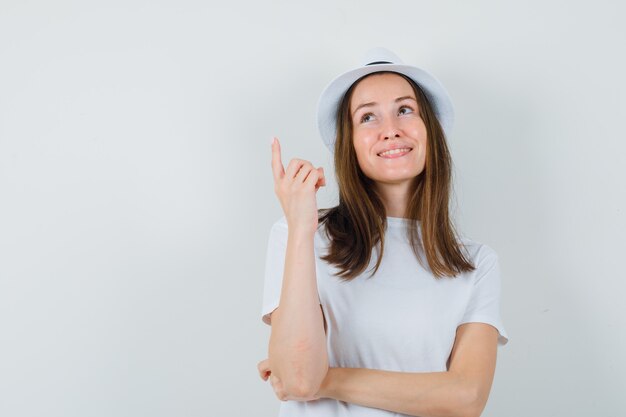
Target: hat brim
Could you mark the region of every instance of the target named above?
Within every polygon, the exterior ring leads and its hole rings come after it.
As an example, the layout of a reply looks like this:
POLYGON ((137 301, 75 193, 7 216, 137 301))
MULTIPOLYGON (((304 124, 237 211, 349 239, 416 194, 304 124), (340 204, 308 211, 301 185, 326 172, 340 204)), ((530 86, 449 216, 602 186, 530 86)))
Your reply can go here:
POLYGON ((346 72, 333 79, 322 92, 318 101, 317 110, 317 123, 323 142, 333 154, 336 135, 336 117, 338 107, 345 93, 355 81, 366 75, 383 71, 390 71, 405 75, 412 79, 425 93, 446 135, 449 135, 454 121, 454 111, 451 99, 440 81, 426 71, 417 67, 403 64, 387 64, 383 63, 364 66, 346 72))

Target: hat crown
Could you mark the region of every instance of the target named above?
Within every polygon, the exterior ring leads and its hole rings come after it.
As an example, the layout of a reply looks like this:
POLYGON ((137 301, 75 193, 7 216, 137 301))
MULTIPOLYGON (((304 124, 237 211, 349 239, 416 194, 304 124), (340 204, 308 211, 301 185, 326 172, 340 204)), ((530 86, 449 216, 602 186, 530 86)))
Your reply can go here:
POLYGON ((382 63, 403 64, 402 60, 396 55, 388 49, 381 47, 375 47, 367 51, 362 60, 361 65, 364 66, 371 65, 377 63, 382 63))

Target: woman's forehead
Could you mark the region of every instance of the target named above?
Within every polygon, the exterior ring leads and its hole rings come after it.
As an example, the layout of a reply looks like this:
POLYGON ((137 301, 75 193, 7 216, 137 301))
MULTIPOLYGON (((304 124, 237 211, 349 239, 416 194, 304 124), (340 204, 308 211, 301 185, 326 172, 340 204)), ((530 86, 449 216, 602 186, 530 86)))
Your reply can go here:
POLYGON ((399 97, 409 96, 415 99, 415 94, 413 88, 406 79, 399 75, 394 73, 374 73, 360 80, 354 89, 351 99, 351 104, 358 105, 362 102, 375 102, 380 99, 395 99, 399 97))

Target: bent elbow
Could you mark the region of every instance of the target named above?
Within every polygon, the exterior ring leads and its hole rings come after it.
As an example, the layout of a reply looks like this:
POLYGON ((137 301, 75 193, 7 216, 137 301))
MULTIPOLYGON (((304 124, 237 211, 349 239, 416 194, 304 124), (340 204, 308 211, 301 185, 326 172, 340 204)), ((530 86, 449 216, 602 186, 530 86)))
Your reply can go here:
POLYGON ((270 345, 269 359, 271 364, 274 357, 280 358, 280 362, 276 361, 275 373, 283 382, 283 386, 286 392, 295 397, 301 398, 315 395, 319 390, 326 376, 329 367, 328 358, 325 346, 321 349, 311 348, 311 345, 307 343, 300 343, 289 349, 287 356, 274 351, 270 345))
POLYGON ((319 369, 311 375, 297 377, 296 375, 291 375, 291 377, 285 385, 285 390, 291 395, 300 398, 310 398, 318 393, 325 378, 328 370, 328 365, 319 369))
POLYGON ((286 390, 291 396, 299 398, 310 398, 314 396, 319 391, 319 387, 309 382, 301 382, 299 383, 293 383, 286 387, 286 390))
POLYGON ((486 404, 486 398, 484 398, 475 390, 470 390, 465 392, 462 411, 459 413, 458 417, 480 417, 483 411, 486 404))
POLYGON ((476 408, 472 406, 469 406, 466 411, 459 415, 459 417, 480 417, 482 413, 482 408, 476 408))

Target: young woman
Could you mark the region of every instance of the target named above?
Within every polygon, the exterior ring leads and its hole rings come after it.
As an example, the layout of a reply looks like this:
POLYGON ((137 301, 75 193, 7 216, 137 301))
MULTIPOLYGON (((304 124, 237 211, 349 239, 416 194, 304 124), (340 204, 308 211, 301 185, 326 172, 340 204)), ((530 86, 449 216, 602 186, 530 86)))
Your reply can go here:
POLYGON ((298 417, 369 416, 478 417, 486 405, 495 372, 497 347, 509 341, 500 316, 500 273, 497 254, 488 246, 457 235, 447 210, 451 185, 451 158, 445 141, 453 122, 453 108, 445 89, 429 72, 404 64, 391 51, 379 48, 370 51, 364 64, 335 78, 322 93, 318 107, 318 121, 323 141, 333 153, 340 196, 337 207, 317 210, 316 191, 326 184, 323 170, 302 159, 292 159, 286 168, 282 166, 279 140, 272 141, 272 167, 276 193, 285 214, 271 228, 268 245, 262 317, 271 327, 269 358, 259 363, 258 370, 264 380, 269 379, 278 398, 282 400, 280 416, 298 417))

